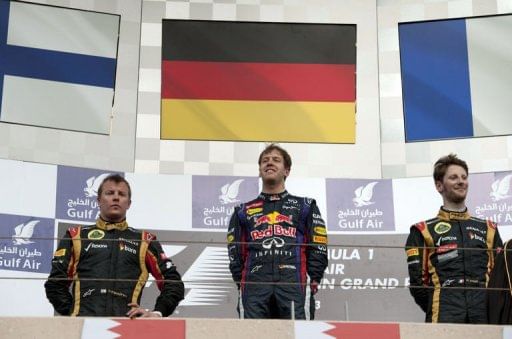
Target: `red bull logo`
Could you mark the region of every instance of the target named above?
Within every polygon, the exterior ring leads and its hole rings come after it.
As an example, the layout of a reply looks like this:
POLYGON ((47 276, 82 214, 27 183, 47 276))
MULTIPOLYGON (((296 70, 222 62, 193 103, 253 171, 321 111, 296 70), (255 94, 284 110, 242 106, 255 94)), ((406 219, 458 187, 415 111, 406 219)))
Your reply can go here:
POLYGON ((286 223, 290 225, 293 225, 292 219, 293 215, 283 215, 276 211, 260 217, 255 220, 255 227, 266 223, 272 225, 282 223, 286 223))
POLYGON ((254 227, 256 227, 265 223, 271 224, 271 220, 269 216, 270 215, 263 215, 255 220, 255 224, 254 227))
POLYGON ((296 228, 290 227, 284 227, 280 225, 269 225, 266 229, 260 230, 255 230, 251 232, 251 237, 253 240, 257 240, 265 238, 271 237, 274 235, 289 237, 294 238, 296 237, 296 228))
POLYGON ((292 227, 284 227, 280 225, 274 225, 274 234, 276 235, 280 235, 288 237, 295 238, 296 236, 296 228, 292 227))
POLYGON ((285 215, 277 213, 276 213, 277 215, 275 217, 275 223, 285 223, 292 224, 292 215, 285 215))

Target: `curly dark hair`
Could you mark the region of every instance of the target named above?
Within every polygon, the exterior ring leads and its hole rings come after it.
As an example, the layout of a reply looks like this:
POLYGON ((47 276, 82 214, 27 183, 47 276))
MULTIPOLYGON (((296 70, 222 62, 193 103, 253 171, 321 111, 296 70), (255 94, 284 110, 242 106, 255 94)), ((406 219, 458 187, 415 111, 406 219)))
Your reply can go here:
POLYGON ((434 181, 442 181, 446 173, 447 169, 450 165, 456 165, 460 166, 465 169, 467 175, 468 171, 468 166, 466 162, 462 159, 458 158, 456 154, 450 153, 449 155, 439 158, 434 165, 434 169, 433 174, 434 181))

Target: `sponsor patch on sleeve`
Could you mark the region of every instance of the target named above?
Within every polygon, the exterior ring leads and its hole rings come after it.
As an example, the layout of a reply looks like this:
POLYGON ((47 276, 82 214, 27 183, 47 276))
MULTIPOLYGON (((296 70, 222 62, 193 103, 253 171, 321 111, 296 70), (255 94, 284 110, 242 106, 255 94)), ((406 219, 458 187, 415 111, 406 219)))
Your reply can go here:
POLYGON ((327 233, 325 227, 320 227, 318 226, 313 228, 314 232, 320 235, 326 235, 327 233))
POLYGON ((143 240, 150 241, 156 240, 156 236, 153 234, 149 232, 145 231, 143 231, 142 238, 143 240))
POLYGON ((54 256, 55 257, 60 257, 65 255, 66 253, 66 249, 64 248, 60 249, 59 249, 55 251, 54 256))
POLYGON ((234 235, 231 234, 227 236, 227 238, 228 244, 232 243, 234 240, 234 235))
POLYGON ((407 257, 416 256, 420 255, 419 254, 419 249, 417 248, 411 248, 406 251, 407 257))
POLYGON ((319 243, 326 244, 327 242, 327 237, 323 236, 313 236, 313 242, 315 243, 319 243))
POLYGON ((246 212, 248 215, 252 215, 263 211, 263 208, 250 208, 252 209, 247 209, 246 212))

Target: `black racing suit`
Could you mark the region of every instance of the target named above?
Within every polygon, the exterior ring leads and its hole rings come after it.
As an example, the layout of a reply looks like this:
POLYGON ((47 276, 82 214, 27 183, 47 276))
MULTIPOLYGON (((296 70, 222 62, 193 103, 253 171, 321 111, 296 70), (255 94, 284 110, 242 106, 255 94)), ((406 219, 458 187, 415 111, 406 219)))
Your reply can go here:
POLYGON ((467 212, 451 212, 441 208, 437 217, 412 226, 406 245, 406 250, 410 280, 410 291, 416 302, 426 314, 426 322, 479 323, 487 323, 486 296, 486 288, 489 278, 489 274, 493 267, 496 249, 503 247, 496 225, 492 222, 472 217, 467 212))
POLYGON ((85 227, 77 226, 68 229, 64 238, 60 242, 52 260, 52 269, 45 286, 47 297, 58 313, 62 315, 81 316, 125 316, 129 309, 128 303, 140 303, 143 288, 150 272, 155 278, 157 285, 161 292, 156 302, 154 310, 161 312, 163 316, 169 316, 184 297, 184 287, 180 276, 172 262, 166 256, 160 244, 153 234, 128 227, 126 221, 115 224, 108 224, 99 218, 95 225, 85 227), (71 292, 68 287, 72 284, 71 292))
POLYGON ((488 286, 488 297, 487 302, 489 323, 491 324, 512 325, 512 254, 511 249, 512 241, 508 240, 504 245, 503 251, 497 254, 494 267, 491 273, 488 286))
POLYGON ((311 282, 320 283, 328 262, 327 253, 327 236, 326 227, 314 199, 293 196, 285 192, 272 195, 261 193, 256 199, 236 207, 230 221, 227 237, 231 272, 234 280, 240 287, 239 312, 241 318, 274 318, 291 319, 291 303, 295 309, 294 319, 313 319, 315 305, 311 290, 311 282))

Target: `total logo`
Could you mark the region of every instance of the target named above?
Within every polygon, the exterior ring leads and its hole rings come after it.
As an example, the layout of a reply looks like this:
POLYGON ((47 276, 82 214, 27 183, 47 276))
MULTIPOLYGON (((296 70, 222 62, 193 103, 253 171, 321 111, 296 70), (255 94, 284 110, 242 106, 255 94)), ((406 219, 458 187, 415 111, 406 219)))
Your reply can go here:
POLYGON ((260 217, 255 220, 255 227, 265 223, 271 225, 281 223, 286 223, 291 225, 293 224, 292 219, 292 215, 287 216, 287 215, 280 214, 279 212, 275 211, 274 212, 264 215, 260 217))
POLYGON ((258 240, 260 239, 272 237, 274 235, 278 235, 287 237, 296 238, 296 228, 290 227, 284 227, 280 225, 269 225, 266 229, 262 230, 255 230, 251 232, 251 238, 254 240, 258 240))

